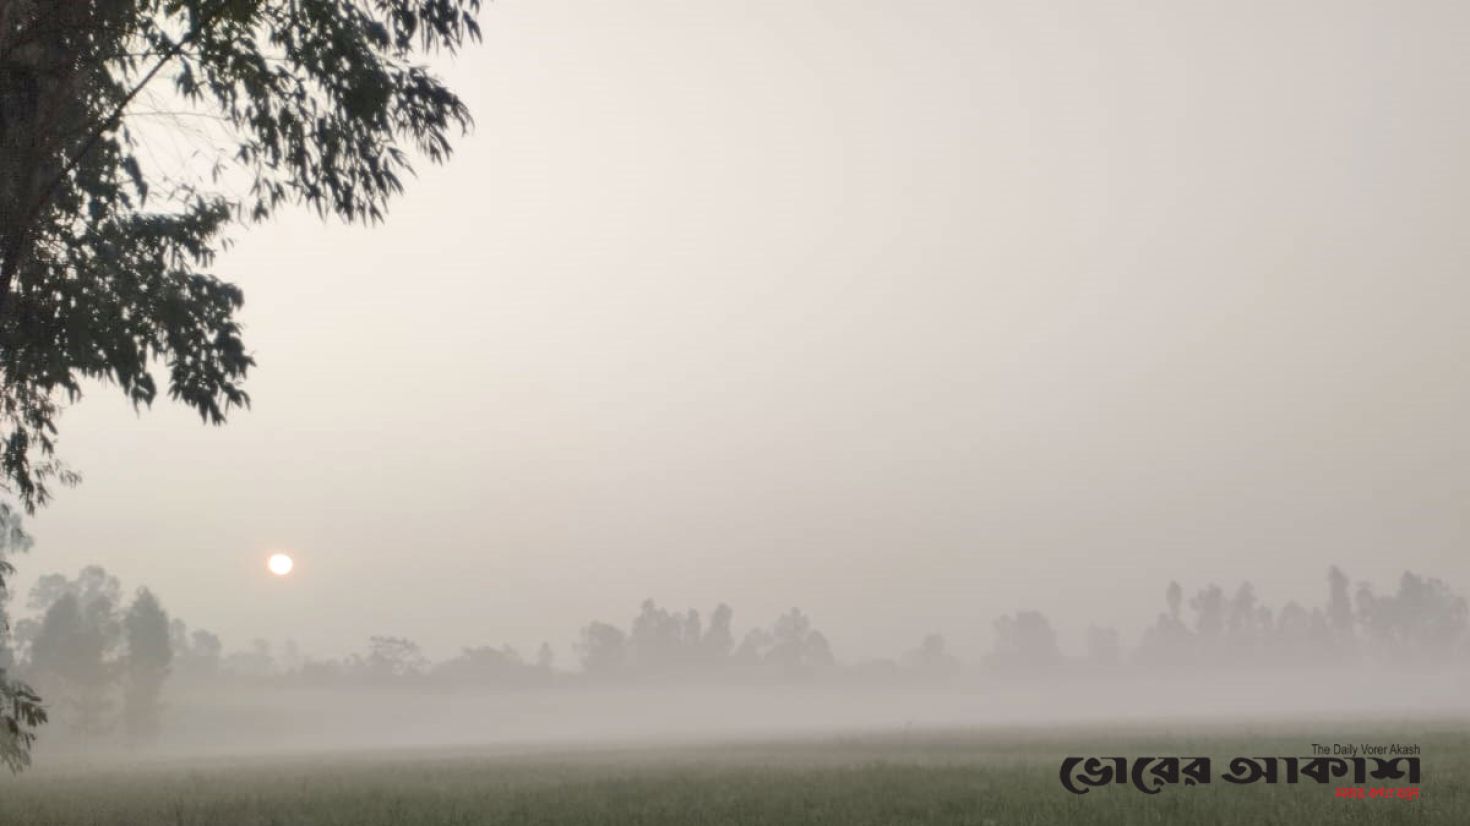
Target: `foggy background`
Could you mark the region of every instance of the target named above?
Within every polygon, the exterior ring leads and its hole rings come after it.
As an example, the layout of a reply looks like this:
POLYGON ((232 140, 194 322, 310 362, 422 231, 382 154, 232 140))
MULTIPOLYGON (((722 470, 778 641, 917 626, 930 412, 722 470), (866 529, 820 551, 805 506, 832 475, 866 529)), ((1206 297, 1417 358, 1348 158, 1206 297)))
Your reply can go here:
POLYGON ((137 418, 118 393, 100 387, 65 416, 60 451, 86 478, 29 523, 38 547, 18 561, 17 594, 43 573, 102 563, 131 587, 148 584, 172 614, 217 632, 232 648, 259 636, 335 657, 376 633, 412 637, 437 659, 479 642, 554 646, 561 663, 589 618, 626 621, 647 596, 677 608, 729 602, 746 628, 799 604, 844 659, 895 655, 937 631, 967 660, 989 647, 994 617, 1025 608, 1045 612, 1066 651, 1080 651, 1088 623, 1115 625, 1131 643, 1162 608, 1164 585, 1253 582, 1263 601, 1320 600, 1330 563, 1389 592, 1405 568, 1469 587, 1466 334, 1470 112, 1470 8, 1455 3, 1071 2, 499 2, 483 15, 486 43, 443 71, 480 123, 446 168, 424 166, 383 227, 347 230, 299 213, 241 235, 216 270, 243 287, 254 407, 217 430, 166 404, 137 418), (279 549, 297 558, 291 577, 270 578, 263 560, 279 549))

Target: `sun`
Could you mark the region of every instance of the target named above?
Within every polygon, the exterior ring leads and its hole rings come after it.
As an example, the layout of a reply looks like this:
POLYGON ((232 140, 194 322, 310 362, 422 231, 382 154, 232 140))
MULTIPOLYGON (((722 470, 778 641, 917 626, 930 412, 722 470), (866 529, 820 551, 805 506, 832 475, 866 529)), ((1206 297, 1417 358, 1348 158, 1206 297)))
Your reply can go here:
POLYGON ((270 556, 267 561, 267 567, 271 573, 277 576, 285 576, 291 572, 294 566, 294 562, 291 556, 284 553, 275 553, 270 556))

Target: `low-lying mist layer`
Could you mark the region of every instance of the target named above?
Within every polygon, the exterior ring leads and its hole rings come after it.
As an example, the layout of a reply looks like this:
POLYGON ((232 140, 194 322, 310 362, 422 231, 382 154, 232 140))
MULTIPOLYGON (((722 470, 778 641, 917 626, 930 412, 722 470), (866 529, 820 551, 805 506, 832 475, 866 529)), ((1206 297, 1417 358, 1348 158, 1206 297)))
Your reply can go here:
POLYGON ((1114 629, 1091 627, 1083 654, 1065 655, 1046 616, 1024 610, 996 620, 993 648, 973 659, 956 655, 937 632, 891 660, 844 661, 809 616, 794 607, 771 624, 736 633, 733 609, 670 611, 647 600, 627 626, 593 620, 574 643, 579 662, 562 668, 546 644, 530 659, 505 646, 475 645, 444 661, 430 662, 411 639, 371 636, 364 652, 323 659, 261 640, 226 655, 219 637, 172 617, 145 587, 125 601, 120 581, 94 565, 72 579, 55 573, 39 580, 0 652, 4 665, 39 688, 51 715, 36 750, 42 756, 263 751, 544 742, 626 741, 1021 723, 1379 713, 1424 715, 1470 711, 1470 644, 1465 601, 1441 581, 1405 572, 1395 592, 1381 595, 1332 568, 1323 605, 1263 606, 1248 582, 1230 593, 1212 584, 1187 597, 1179 583, 1168 584, 1158 618, 1129 646, 1114 629))

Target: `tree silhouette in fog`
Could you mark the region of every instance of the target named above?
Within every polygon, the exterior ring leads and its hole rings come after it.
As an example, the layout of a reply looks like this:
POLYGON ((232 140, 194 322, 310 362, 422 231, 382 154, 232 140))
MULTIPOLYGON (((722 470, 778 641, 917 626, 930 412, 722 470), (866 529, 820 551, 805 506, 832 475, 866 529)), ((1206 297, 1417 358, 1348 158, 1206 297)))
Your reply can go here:
POLYGON ((810 618, 797 608, 794 607, 777 619, 770 635, 770 648, 765 653, 765 660, 788 674, 797 674, 812 670, 829 668, 836 663, 827 637, 812 626, 810 618))
POLYGON ((421 676, 430 664, 418 644, 406 638, 387 636, 370 637, 367 655, 354 659, 361 673, 368 681, 385 683, 421 676))
POLYGON ((924 636, 918 647, 905 654, 902 659, 902 665, 915 674, 925 679, 943 679, 951 677, 960 670, 960 662, 947 649, 946 641, 943 635, 936 633, 931 633, 924 636))
POLYGON ((579 641, 575 644, 584 672, 603 678, 624 674, 628 661, 627 636, 620 628, 604 622, 595 621, 583 628, 579 641))
POLYGON ((262 638, 251 639, 249 649, 234 651, 225 656, 220 666, 223 671, 243 678, 260 680, 268 678, 276 673, 277 665, 270 640, 262 638))
POLYGON ((1355 635, 1353 606, 1349 590, 1349 578, 1335 565, 1330 568, 1328 573, 1329 591, 1325 619, 1334 637, 1343 645, 1352 639, 1355 635))
POLYGON ((1182 617, 1183 590, 1179 583, 1170 581, 1165 591, 1166 611, 1159 614, 1154 622, 1144 633, 1138 653, 1139 659, 1146 663, 1158 665, 1166 664, 1175 665, 1185 662, 1189 659, 1192 648, 1190 633, 1182 617))
POLYGON ((733 610, 728 604, 720 603, 712 613, 709 625, 701 640, 702 660, 711 664, 720 664, 725 662, 734 650, 735 640, 732 626, 733 618, 733 610))
POLYGON ((87 566, 73 580, 57 574, 42 577, 31 591, 28 606, 43 613, 39 622, 18 624, 18 636, 25 641, 29 655, 28 669, 38 685, 65 714, 72 731, 85 742, 109 732, 113 726, 112 712, 115 706, 112 691, 118 671, 114 657, 122 636, 120 614, 121 589, 118 580, 99 566, 87 566))
POLYGON ((1024 609, 1013 616, 1003 616, 995 622, 995 647, 985 659, 986 666, 998 672, 1013 674, 1034 674, 1050 671, 1061 662, 1061 655, 1057 645, 1055 632, 1046 617, 1038 611, 1024 609))
POLYGON ((698 612, 692 609, 676 614, 659 607, 652 599, 644 601, 638 615, 634 618, 627 640, 629 667, 641 675, 658 676, 690 670, 698 666, 698 654, 702 637, 702 625, 698 612))
POLYGON ((488 645, 464 648, 459 655, 433 667, 431 674, 436 681, 446 685, 497 689, 543 687, 550 684, 552 677, 552 651, 544 643, 539 650, 536 664, 528 663, 509 645, 494 646, 488 645))
POLYGON ((168 617, 151 591, 141 587, 123 618, 125 636, 126 656, 123 662, 123 720, 128 741, 136 745, 157 737, 160 722, 162 689, 169 672, 172 654, 168 617))
POLYGON ((1356 615, 1375 656, 1397 661, 1419 660, 1447 655, 1464 635, 1467 623, 1466 601, 1451 591, 1447 584, 1435 578, 1426 578, 1406 571, 1399 580, 1397 593, 1376 597, 1367 586, 1359 588, 1356 615))
POLYGON ((217 635, 207 630, 199 629, 191 632, 187 624, 181 619, 173 618, 169 626, 169 633, 173 673, 186 680, 195 681, 208 680, 218 674, 223 653, 223 643, 217 635))

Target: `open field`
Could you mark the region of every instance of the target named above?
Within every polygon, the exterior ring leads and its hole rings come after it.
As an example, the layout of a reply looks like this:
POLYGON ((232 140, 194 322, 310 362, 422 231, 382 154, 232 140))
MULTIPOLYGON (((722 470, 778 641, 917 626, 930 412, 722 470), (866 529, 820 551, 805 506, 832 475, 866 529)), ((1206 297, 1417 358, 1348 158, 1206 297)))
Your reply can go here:
POLYGON ((1455 723, 1382 726, 1342 724, 1135 728, 997 729, 840 737, 777 742, 488 752, 412 750, 351 755, 326 754, 152 763, 130 767, 42 767, 19 778, 0 779, 0 823, 31 826, 158 824, 193 826, 488 824, 995 824, 1251 824, 1464 823, 1470 820, 1470 725, 1455 723), (1423 749, 1422 797, 1415 801, 1334 799, 1332 784, 1234 786, 1220 781, 1228 757, 1258 755, 1309 755, 1311 743, 1418 743, 1423 749), (1060 760, 1067 755, 1204 755, 1216 759, 1215 780, 1210 786, 1170 787, 1151 797, 1127 786, 1100 788, 1080 797, 1063 790, 1057 777, 1060 760))

